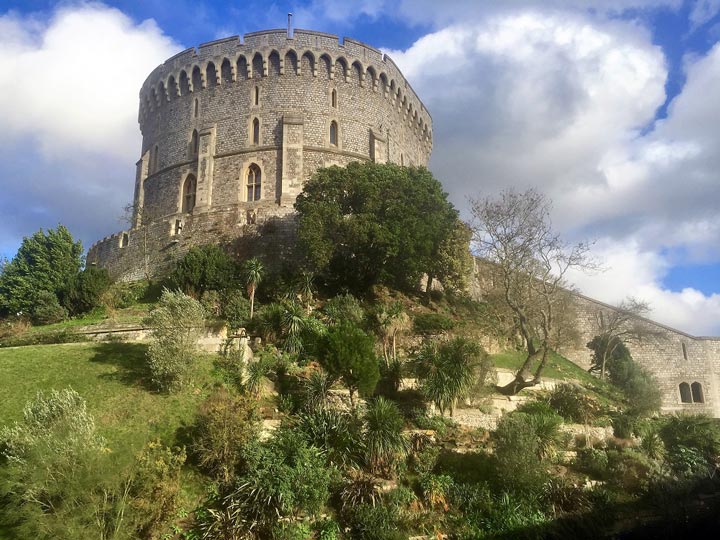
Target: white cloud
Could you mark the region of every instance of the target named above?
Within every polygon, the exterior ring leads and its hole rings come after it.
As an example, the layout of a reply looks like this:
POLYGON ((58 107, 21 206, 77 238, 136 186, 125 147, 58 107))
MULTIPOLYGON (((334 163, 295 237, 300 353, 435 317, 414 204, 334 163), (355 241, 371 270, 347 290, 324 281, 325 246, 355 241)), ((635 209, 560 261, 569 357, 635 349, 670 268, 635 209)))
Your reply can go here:
POLYGON ((569 238, 602 238, 597 252, 612 269, 606 274, 576 279, 584 293, 615 304, 630 293, 647 299, 659 321, 692 333, 720 333, 720 296, 689 289, 678 292, 665 289, 661 283, 680 252, 686 261, 720 261, 720 186, 716 177, 720 166, 720 94, 708 90, 720 87, 720 43, 706 55, 686 60, 687 83, 669 107, 667 119, 655 123, 656 111, 665 102, 666 62, 661 50, 653 44, 649 32, 634 21, 603 20, 585 14, 532 9, 491 15, 479 21, 452 25, 423 37, 407 50, 390 52, 433 114, 434 146, 431 168, 446 185, 454 201, 464 209, 466 195, 491 195, 506 187, 535 187, 555 201, 554 222, 569 238))
POLYGON ((120 11, 95 2, 61 6, 48 21, 35 16, 20 16, 10 13, 0 16, 0 94, 3 98, 3 128, 0 133, 0 175, 3 179, 3 195, 0 199, 0 252, 13 253, 21 237, 43 227, 53 227, 62 221, 88 244, 120 227, 115 218, 132 196, 134 165, 140 151, 140 136, 137 124, 138 91, 147 74, 181 47, 165 36, 153 21, 134 22, 120 11))
POLYGON ((3 139, 12 141, 23 135, 32 135, 49 156, 59 156, 69 152, 98 151, 110 155, 132 159, 130 152, 138 152, 137 108, 138 89, 149 72, 181 47, 162 33, 152 20, 136 24, 120 11, 98 4, 90 3, 60 8, 45 25, 33 17, 23 18, 9 14, 0 18, 0 92, 5 101, 3 139))
POLYGON ((689 15, 690 24, 693 29, 699 28, 715 17, 720 11, 720 0, 696 0, 689 15))

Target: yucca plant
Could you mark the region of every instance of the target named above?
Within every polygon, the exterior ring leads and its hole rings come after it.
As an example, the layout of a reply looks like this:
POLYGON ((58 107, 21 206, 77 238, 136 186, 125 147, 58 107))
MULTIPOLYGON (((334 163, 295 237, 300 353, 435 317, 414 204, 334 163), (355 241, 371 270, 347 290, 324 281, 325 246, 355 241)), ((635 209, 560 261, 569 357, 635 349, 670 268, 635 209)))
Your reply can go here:
POLYGON ((318 370, 312 372, 308 378, 303 383, 304 406, 307 410, 312 411, 325 408, 328 404, 330 389, 333 383, 333 379, 323 370, 318 370))
POLYGON ((251 258, 243 265, 244 278, 250 302, 250 319, 252 319, 254 314, 254 302, 256 290, 264 276, 264 267, 261 261, 257 258, 251 258))
POLYGON ((399 459, 407 454, 409 447, 408 441, 402 432, 404 421, 401 412, 395 403, 382 397, 377 397, 369 403, 364 416, 365 428, 365 440, 367 451, 367 462, 371 471, 388 476, 392 474, 396 467, 399 459))
POLYGON ((297 429, 302 433, 309 444, 323 450, 327 461, 339 467, 358 467, 363 463, 364 447, 361 421, 354 415, 348 412, 329 408, 322 408, 301 414, 297 423, 297 429))
POLYGON ((340 499, 342 508, 355 508, 363 504, 375 506, 381 500, 381 491, 380 486, 376 478, 360 470, 355 469, 350 471, 347 476, 347 480, 340 491, 340 499))

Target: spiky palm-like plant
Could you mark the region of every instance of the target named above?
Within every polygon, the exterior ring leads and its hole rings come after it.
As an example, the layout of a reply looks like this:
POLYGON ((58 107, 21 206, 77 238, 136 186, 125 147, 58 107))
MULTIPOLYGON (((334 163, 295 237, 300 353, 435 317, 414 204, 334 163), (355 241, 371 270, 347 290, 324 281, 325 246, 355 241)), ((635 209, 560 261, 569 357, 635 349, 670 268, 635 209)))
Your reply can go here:
POLYGON ((402 432, 404 422, 401 412, 395 403, 382 397, 378 397, 369 403, 364 417, 365 425, 365 441, 367 449, 367 459, 370 470, 376 473, 387 475, 392 474, 400 458, 407 454, 409 446, 407 439, 402 432))
POLYGON ((331 386, 334 381, 325 371, 319 370, 313 372, 303 384, 303 390, 305 402, 305 408, 310 411, 324 409, 327 405, 331 386))
POLYGON ((256 290, 264 276, 264 266, 258 258, 251 258, 245 262, 243 270, 244 270, 244 274, 246 287, 250 301, 250 319, 253 319, 254 309, 254 301, 256 290))

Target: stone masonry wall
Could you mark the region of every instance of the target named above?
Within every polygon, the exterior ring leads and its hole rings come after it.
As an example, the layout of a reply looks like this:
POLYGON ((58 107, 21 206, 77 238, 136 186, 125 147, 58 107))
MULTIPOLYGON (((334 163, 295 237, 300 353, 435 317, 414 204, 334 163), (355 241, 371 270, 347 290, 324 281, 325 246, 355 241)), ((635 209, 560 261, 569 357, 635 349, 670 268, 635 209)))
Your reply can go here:
POLYGON ((333 35, 297 30, 291 38, 283 31, 269 31, 246 34, 243 42, 237 37, 212 42, 178 53, 152 72, 141 88, 139 122, 143 137, 142 156, 137 165, 134 202, 135 214, 130 229, 99 241, 89 249, 88 263, 107 268, 115 279, 129 280, 163 273, 192 246, 210 242, 231 244, 241 236, 250 236, 246 245, 272 242, 271 238, 258 239, 259 231, 270 222, 286 244, 295 228, 291 208, 305 181, 320 167, 370 160, 408 165, 427 165, 432 146, 432 128, 429 114, 391 59, 372 47, 346 38, 342 43, 333 35), (251 167, 259 167, 261 183, 260 200, 248 200, 247 184, 251 167), (186 208, 188 185, 192 186, 192 209, 186 208), (331 122, 337 138, 331 142, 331 122))

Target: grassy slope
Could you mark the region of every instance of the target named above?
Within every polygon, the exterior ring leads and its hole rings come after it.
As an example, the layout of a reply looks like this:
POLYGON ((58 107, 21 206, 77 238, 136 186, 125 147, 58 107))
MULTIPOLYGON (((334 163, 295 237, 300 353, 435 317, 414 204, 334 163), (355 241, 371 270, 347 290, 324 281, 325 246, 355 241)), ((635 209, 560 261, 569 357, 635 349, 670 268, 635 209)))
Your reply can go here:
POLYGON ((89 410, 94 415, 99 431, 108 441, 108 446, 120 456, 134 454, 149 439, 159 437, 167 444, 174 444, 176 430, 191 423, 198 405, 207 395, 212 379, 212 359, 208 356, 201 357, 194 379, 195 384, 176 394, 170 395, 159 394, 151 390, 144 367, 145 345, 131 343, 73 343, 69 344, 20 347, 0 350, 0 389, 4 397, 0 402, 0 424, 9 424, 22 418, 22 410, 26 402, 34 397, 38 390, 60 389, 70 386, 87 400, 89 410))
MULTIPOLYGON (((601 402, 610 405, 617 405, 623 400, 622 393, 615 387, 606 382, 601 381, 595 376, 590 374, 585 370, 559 354, 552 352, 542 373, 543 377, 576 382, 593 392, 601 402)), ((525 353, 518 351, 509 351, 491 355, 494 365, 498 368, 503 368, 515 371, 520 368, 525 359, 525 353)))

